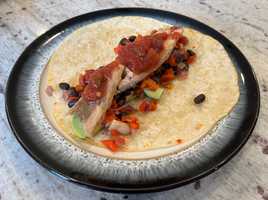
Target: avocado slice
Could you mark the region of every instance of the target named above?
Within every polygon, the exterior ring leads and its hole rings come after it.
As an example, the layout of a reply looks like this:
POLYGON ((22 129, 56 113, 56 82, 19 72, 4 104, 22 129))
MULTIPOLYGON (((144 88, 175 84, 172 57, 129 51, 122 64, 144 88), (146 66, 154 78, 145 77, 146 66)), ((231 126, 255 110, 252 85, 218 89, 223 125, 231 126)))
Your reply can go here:
POLYGON ((75 135, 81 139, 85 139, 86 137, 82 121, 80 119, 75 113, 72 118, 72 126, 74 130, 75 135))
POLYGON ((158 99, 156 100, 160 99, 161 96, 164 90, 163 88, 157 88, 159 89, 152 91, 154 90, 144 89, 145 96, 146 94, 146 96, 151 98, 154 99, 158 99))

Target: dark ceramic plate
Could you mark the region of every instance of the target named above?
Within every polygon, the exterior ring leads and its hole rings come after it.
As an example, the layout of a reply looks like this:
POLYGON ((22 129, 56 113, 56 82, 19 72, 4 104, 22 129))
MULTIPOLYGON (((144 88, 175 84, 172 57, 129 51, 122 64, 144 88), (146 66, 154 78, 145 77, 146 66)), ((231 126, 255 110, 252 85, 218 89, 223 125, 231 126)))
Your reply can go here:
POLYGON ((170 189, 195 181, 215 171, 233 157, 247 141, 253 129, 257 119, 260 105, 259 87, 253 71, 247 60, 235 45, 217 31, 200 22, 185 16, 165 11, 141 8, 124 8, 98 11, 82 15, 68 20, 54 27, 39 37, 31 44, 25 50, 17 61, 9 77, 6 90, 6 111, 11 126, 18 141, 35 160, 51 172, 67 180, 96 189, 114 192, 149 192, 170 189), (117 160, 103 157, 81 150, 67 141, 52 128, 45 117, 40 107, 38 91, 39 87, 40 75, 49 58, 55 49, 64 38, 75 30, 82 26, 115 16, 134 16, 132 15, 151 17, 175 25, 190 27, 211 36, 217 40, 224 46, 237 70, 239 77, 240 97, 238 102, 230 114, 221 122, 216 130, 200 142, 182 152, 156 159, 128 161, 124 160, 117 160))

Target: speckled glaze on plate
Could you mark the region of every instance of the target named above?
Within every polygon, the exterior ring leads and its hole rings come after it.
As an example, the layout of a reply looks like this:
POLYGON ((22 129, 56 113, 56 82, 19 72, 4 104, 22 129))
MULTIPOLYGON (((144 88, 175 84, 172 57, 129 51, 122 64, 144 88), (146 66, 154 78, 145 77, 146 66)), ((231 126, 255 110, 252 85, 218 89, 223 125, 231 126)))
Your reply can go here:
POLYGON ((9 77, 6 90, 6 110, 9 121, 16 138, 25 149, 36 161, 53 173, 67 180, 97 189, 113 192, 149 192, 169 189, 183 185, 194 181, 213 172, 229 160, 238 152, 248 139, 255 125, 258 115, 260 103, 259 89, 257 81, 250 65, 244 56, 235 45, 222 35, 206 25, 188 17, 166 11, 141 8, 122 8, 97 11, 79 16, 68 20, 54 27, 39 37, 31 44, 25 50, 17 61, 9 77), (127 16, 142 16, 151 17, 171 24, 190 27, 211 36, 217 40, 224 46, 236 68, 239 75, 240 98, 237 104, 229 115, 219 122, 217 130, 215 129, 198 143, 182 152, 156 159, 140 160, 118 160, 99 156, 79 149, 66 140, 54 130, 47 120, 42 111, 39 100, 39 92, 40 76, 45 65, 55 49, 65 37, 78 28, 82 26, 115 16, 127 16))

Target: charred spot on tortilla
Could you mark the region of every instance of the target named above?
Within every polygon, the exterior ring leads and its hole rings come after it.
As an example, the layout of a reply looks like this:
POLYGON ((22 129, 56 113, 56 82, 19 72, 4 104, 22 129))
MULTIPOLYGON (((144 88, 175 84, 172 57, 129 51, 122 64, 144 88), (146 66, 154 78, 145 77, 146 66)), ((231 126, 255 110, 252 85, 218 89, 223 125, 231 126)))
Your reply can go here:
POLYGON ((45 95, 41 97, 41 103, 48 105, 44 109, 49 119, 59 132, 75 144, 82 148, 101 155, 119 158, 150 158, 175 152, 183 149, 196 142, 213 128, 216 122, 228 114, 238 100, 239 94, 236 71, 223 47, 216 40, 192 29, 175 27, 152 19, 141 17, 118 17, 98 22, 79 29, 65 39, 52 56, 46 68, 42 81, 45 95), (201 93, 210 97, 208 103, 198 97, 198 101, 204 109, 198 109, 194 102, 195 94, 201 93), (60 89, 59 83, 68 83, 70 88, 60 89), (108 66, 114 61, 119 65, 114 68, 108 66), (227 103, 223 105, 214 99, 220 99, 227 103), (46 92, 51 87, 53 92, 46 92))

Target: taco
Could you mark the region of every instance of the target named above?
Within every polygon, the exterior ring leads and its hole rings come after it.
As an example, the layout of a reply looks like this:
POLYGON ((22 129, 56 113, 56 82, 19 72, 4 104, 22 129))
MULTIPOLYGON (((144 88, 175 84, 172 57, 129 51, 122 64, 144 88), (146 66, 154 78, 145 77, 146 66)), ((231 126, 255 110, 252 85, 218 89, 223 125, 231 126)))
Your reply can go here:
POLYGON ((51 57, 44 71, 41 79, 40 94, 42 106, 49 120, 58 131, 68 139, 79 147, 101 155, 127 159, 138 159, 155 157, 179 151, 198 141, 210 131, 224 117, 230 112, 238 100, 239 92, 237 72, 223 46, 214 39, 193 29, 176 27, 153 19, 142 17, 116 17, 88 25, 77 30, 65 39, 51 57))

